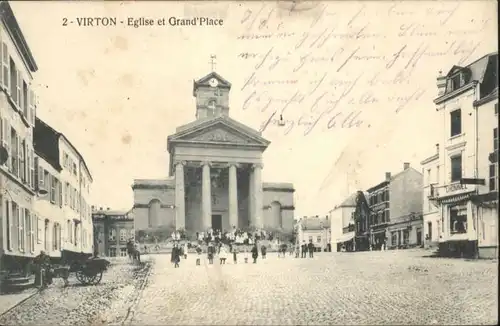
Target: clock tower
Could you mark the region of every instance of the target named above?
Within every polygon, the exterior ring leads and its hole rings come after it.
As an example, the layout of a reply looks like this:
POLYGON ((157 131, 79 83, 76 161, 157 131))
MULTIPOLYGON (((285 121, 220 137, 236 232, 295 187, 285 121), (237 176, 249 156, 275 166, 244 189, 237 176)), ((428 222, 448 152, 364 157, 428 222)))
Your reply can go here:
MULTIPOLYGON (((196 119, 203 119, 217 117, 222 115, 229 116, 229 95, 231 84, 214 71, 197 81, 193 81, 193 95, 196 99, 196 119)), ((212 62, 212 70, 214 63, 212 62)), ((212 55, 212 60, 215 58, 212 55)))

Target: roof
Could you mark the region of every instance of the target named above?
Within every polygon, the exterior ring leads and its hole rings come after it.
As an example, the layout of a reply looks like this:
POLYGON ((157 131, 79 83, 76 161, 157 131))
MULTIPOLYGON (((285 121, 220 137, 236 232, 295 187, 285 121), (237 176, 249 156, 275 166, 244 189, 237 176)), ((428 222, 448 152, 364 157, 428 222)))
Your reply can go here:
POLYGON ((33 130, 33 144, 36 155, 42 158, 59 172, 63 169, 60 163, 60 156, 58 143, 59 141, 59 134, 55 130, 45 123, 38 118, 36 118, 35 123, 35 127, 33 130))
POLYGON ((488 67, 488 63, 492 60, 497 60, 498 56, 498 52, 494 52, 485 55, 482 57, 463 67, 455 65, 450 69, 446 76, 449 77, 459 70, 466 70, 470 72, 470 81, 477 81, 482 83, 485 77, 488 67))
POLYGON ((371 192, 379 188, 388 184, 395 179, 410 171, 416 172, 421 175, 422 173, 412 167, 408 167, 408 168, 403 170, 396 174, 391 176, 390 180, 387 180, 380 183, 368 189, 367 192, 371 192))
POLYGON ((356 205, 357 192, 352 194, 349 197, 343 201, 338 207, 355 207, 356 205))
POLYGON ((40 153, 42 153, 51 159, 53 163, 58 165, 61 169, 58 140, 62 137, 70 146, 73 149, 80 159, 88 173, 91 181, 93 181, 93 179, 89 169, 82 155, 77 149, 69 140, 65 135, 57 131, 39 118, 40 117, 36 117, 35 123, 34 134, 34 142, 35 152, 38 143, 40 153))
POLYGON ((22 59, 27 65, 31 72, 35 72, 39 69, 29 47, 19 25, 10 5, 8 1, 0 1, 0 13, 2 21, 4 22, 13 41, 15 45, 21 54, 22 59))
POLYGON ((449 78, 458 72, 462 72, 466 81, 459 89, 448 90, 448 85, 445 93, 436 98, 433 103, 438 104, 444 101, 460 94, 467 90, 471 89, 475 83, 480 83, 480 88, 479 101, 488 96, 498 87, 498 52, 493 52, 486 55, 465 66, 460 66, 454 65, 444 77, 449 78))
POLYGON ((210 85, 208 83, 211 78, 215 78, 219 80, 219 85, 216 87, 230 89, 231 87, 231 83, 214 71, 196 81, 193 80, 193 96, 195 96, 195 92, 199 86, 205 85, 208 86, 210 85))
POLYGON ((299 222, 304 230, 321 230, 326 227, 327 229, 330 225, 329 221, 325 218, 313 217, 309 217, 307 218, 302 218, 299 222))
POLYGON ((98 210, 93 210, 92 213, 92 217, 95 218, 110 217, 112 220, 114 216, 125 216, 126 219, 134 219, 133 211, 132 209, 128 210, 122 210, 100 209, 98 210))
POLYGON ((473 105, 476 106, 480 106, 490 102, 496 99, 498 100, 498 86, 488 94, 480 99, 473 102, 473 105))
POLYGON ((92 215, 105 215, 109 216, 120 215, 126 215, 130 212, 129 211, 121 210, 111 210, 105 209, 107 210, 102 209, 104 210, 96 210, 92 212, 92 215))

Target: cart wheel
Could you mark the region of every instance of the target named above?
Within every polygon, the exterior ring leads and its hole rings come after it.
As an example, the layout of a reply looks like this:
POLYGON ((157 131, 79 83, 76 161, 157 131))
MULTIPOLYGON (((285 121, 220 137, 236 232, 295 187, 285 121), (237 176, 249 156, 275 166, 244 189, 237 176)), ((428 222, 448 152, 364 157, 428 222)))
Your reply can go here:
POLYGON ((76 274, 77 279, 83 284, 86 285, 90 283, 89 276, 84 273, 86 272, 82 271, 78 271, 76 274))
POLYGON ((92 285, 96 285, 100 283, 102 279, 103 272, 101 271, 99 272, 97 272, 97 274, 93 276, 93 278, 91 282, 92 285))
POLYGON ((84 283, 83 274, 83 272, 81 271, 77 271, 75 274, 77 279, 80 283, 84 283))

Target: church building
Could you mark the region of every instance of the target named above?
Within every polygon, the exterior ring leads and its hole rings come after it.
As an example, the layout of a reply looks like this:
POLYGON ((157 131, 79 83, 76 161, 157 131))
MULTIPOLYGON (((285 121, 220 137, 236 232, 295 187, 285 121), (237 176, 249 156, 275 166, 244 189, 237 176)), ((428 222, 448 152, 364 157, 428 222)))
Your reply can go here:
POLYGON ((175 134, 168 136, 167 147, 170 155, 168 179, 137 179, 133 182, 135 226, 136 231, 164 227, 171 227, 177 230, 185 229, 194 232, 203 232, 210 228, 218 230, 246 229, 250 227, 261 229, 281 229, 291 232, 294 221, 294 189, 291 183, 262 183, 263 153, 270 144, 259 132, 229 117, 229 95, 232 85, 215 71, 198 80, 193 82, 193 95, 196 100, 196 120, 177 128, 175 134))

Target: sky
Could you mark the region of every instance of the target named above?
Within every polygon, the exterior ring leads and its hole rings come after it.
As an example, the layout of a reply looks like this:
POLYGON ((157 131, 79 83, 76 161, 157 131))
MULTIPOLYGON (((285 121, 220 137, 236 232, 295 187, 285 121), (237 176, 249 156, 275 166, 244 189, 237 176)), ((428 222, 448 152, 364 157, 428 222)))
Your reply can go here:
POLYGON ((192 82, 210 73, 209 55, 217 55, 216 71, 232 84, 230 99, 230 116, 259 131, 272 143, 264 153, 263 181, 268 182, 293 182, 295 189, 296 216, 325 214, 355 190, 366 189, 382 181, 386 172, 399 173, 405 161, 420 171, 420 161, 431 155, 442 131, 432 100, 437 96, 436 79, 439 71, 448 72, 454 64, 467 64, 497 49, 497 9, 495 1, 427 2, 304 2, 292 9, 282 2, 251 3, 237 2, 204 3, 168 2, 55 2, 12 2, 11 5, 39 68, 34 78, 39 98, 38 116, 70 139, 83 155, 93 177, 92 202, 96 206, 126 209, 133 207, 132 184, 135 178, 165 178, 168 174, 167 138, 177 127, 195 119, 195 103, 192 93, 192 82), (158 19, 202 17, 224 19, 224 26, 158 26, 158 19), (77 17, 117 17, 118 26, 78 27, 77 17), (155 26, 128 26, 128 19, 151 18, 155 26), (284 127, 277 126, 275 119, 281 114, 286 123, 284 127))

